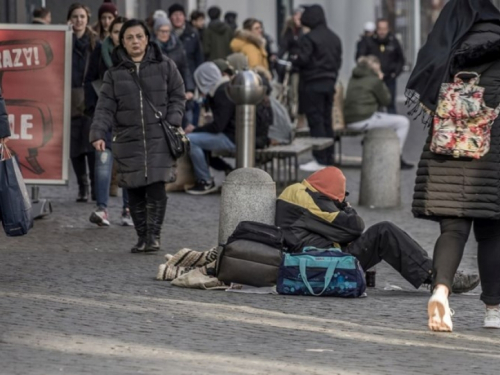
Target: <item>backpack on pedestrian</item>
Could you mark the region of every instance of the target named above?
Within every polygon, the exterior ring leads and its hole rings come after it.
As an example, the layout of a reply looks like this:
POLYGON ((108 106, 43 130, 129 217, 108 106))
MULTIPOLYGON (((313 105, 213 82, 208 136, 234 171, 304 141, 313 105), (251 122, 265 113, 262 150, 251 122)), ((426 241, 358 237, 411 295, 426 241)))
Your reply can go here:
POLYGON ((447 155, 457 158, 463 157, 475 159, 479 159, 489 152, 491 139, 491 126, 500 113, 500 105, 494 109, 485 105, 484 98, 484 88, 479 85, 480 75, 475 72, 460 72, 455 75, 453 83, 443 83, 440 88, 438 104, 433 121, 432 140, 429 149, 436 154, 447 155))

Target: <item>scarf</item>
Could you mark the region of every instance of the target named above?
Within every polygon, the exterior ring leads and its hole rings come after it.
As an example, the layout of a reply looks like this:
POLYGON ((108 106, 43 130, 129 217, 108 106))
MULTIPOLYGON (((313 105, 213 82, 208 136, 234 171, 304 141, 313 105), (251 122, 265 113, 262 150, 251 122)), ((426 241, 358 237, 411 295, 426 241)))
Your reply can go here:
POLYGON ((416 118, 421 117, 422 122, 426 125, 430 125, 436 109, 441 85, 449 80, 453 58, 463 39, 475 24, 482 22, 493 22, 500 23, 500 13, 490 0, 452 0, 445 5, 428 37, 427 41, 418 54, 416 63, 406 87, 406 104, 409 108, 409 114, 416 118))
POLYGON ((103 60, 105 64, 108 69, 112 67, 113 66, 112 57, 111 58, 114 49, 114 45, 110 37, 108 37, 102 42, 101 49, 101 55, 103 60))

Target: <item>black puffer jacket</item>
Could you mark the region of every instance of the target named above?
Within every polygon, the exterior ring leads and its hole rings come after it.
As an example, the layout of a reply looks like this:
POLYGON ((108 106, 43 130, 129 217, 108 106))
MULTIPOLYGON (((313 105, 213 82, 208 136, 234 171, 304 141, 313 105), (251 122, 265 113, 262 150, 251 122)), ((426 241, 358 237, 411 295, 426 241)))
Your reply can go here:
MULTIPOLYGON (((136 74, 137 66, 128 56, 122 47, 117 47, 113 53, 114 66, 106 72, 91 128, 90 141, 104 139, 108 130, 113 128, 113 154, 117 162, 119 186, 127 188, 137 188, 161 181, 166 182, 171 180, 174 164, 163 133, 153 111, 135 83, 132 74, 136 74)), ((170 125, 181 126, 185 103, 183 81, 173 61, 163 56, 157 44, 151 41, 144 58, 139 67, 139 75, 143 83, 145 91, 170 125)))
POLYGON ((185 51, 183 46, 174 34, 172 34, 169 41, 166 43, 161 42, 157 40, 156 43, 158 43, 163 54, 173 60, 177 67, 183 79, 185 86, 185 92, 194 92, 195 88, 193 77, 188 65, 187 58, 185 51))
POLYGON ((396 78, 401 74, 405 63, 405 60, 401 45, 395 36, 390 32, 386 37, 382 39, 375 34, 373 37, 365 38, 363 43, 358 44, 357 58, 363 56, 373 55, 379 58, 381 65, 382 73, 383 71, 385 77, 396 78))
MULTIPOLYGON (((418 166, 412 213, 417 217, 437 220, 443 217, 476 218, 487 219, 500 219, 500 117, 494 122, 491 132, 491 147, 489 153, 480 159, 476 160, 462 158, 457 159, 432 153, 429 148, 431 136, 427 140, 418 166)), ((496 107, 500 102, 500 26, 494 24, 484 23, 475 26, 462 43, 459 49, 455 54, 453 67, 447 80, 452 81, 452 76, 459 71, 475 71, 481 74, 480 85, 486 89, 484 98, 487 106, 496 107)))
POLYGON ((318 5, 307 6, 301 18, 302 25, 309 27, 311 31, 300 38, 298 42, 298 54, 296 58, 293 62, 300 70, 300 76, 302 83, 315 80, 323 80, 327 79, 336 80, 342 61, 342 49, 341 42, 338 36, 327 27, 325 15, 322 7, 318 5))
POLYGON ((0 90, 0 139, 8 137, 11 135, 6 108, 5 101, 2 95, 1 88, 0 90))

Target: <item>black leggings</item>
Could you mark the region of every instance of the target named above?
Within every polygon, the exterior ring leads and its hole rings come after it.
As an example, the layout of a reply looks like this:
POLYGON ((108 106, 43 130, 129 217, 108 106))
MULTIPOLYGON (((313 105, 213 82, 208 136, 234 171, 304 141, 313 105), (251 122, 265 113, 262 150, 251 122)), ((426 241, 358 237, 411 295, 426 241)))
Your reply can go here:
POLYGON ((158 182, 142 187, 131 189, 127 189, 129 196, 129 206, 134 207, 138 205, 146 202, 146 199, 157 201, 161 201, 167 198, 166 197, 165 182, 158 182))
POLYGON ((88 185, 87 174, 87 166, 89 172, 88 176, 90 179, 90 185, 93 192, 95 187, 94 184, 95 162, 95 152, 80 154, 79 156, 71 158, 72 165, 76 176, 79 187, 88 185))
POLYGON ((477 259, 482 288, 481 300, 487 305, 493 306, 500 304, 500 220, 451 218, 449 219, 442 219, 440 222, 441 234, 435 245, 433 261, 434 285, 441 284, 447 286, 451 290, 454 276, 460 264, 471 229, 473 224, 475 237, 478 244, 478 254, 477 259))

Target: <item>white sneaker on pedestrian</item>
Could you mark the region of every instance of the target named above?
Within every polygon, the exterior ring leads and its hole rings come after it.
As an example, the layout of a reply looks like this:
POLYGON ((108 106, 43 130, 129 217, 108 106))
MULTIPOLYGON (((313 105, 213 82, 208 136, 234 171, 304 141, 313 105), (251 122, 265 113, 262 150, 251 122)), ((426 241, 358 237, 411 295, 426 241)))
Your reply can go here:
POLYGON ((500 307, 495 307, 497 308, 486 308, 486 313, 483 327, 486 328, 493 328, 500 329, 500 307))
POLYGON ((99 226, 110 226, 110 223, 108 218, 108 214, 106 210, 102 208, 98 208, 96 211, 92 212, 92 213, 89 219, 90 222, 99 226))
POLYGON ((315 160, 312 161, 305 164, 300 165, 299 169, 303 171, 310 172, 315 172, 323 169, 327 167, 328 166, 320 164, 315 160))
POLYGON ((127 209, 122 212, 121 221, 121 225, 124 226, 129 226, 133 227, 134 225, 133 221, 131 217, 129 209, 127 209))

